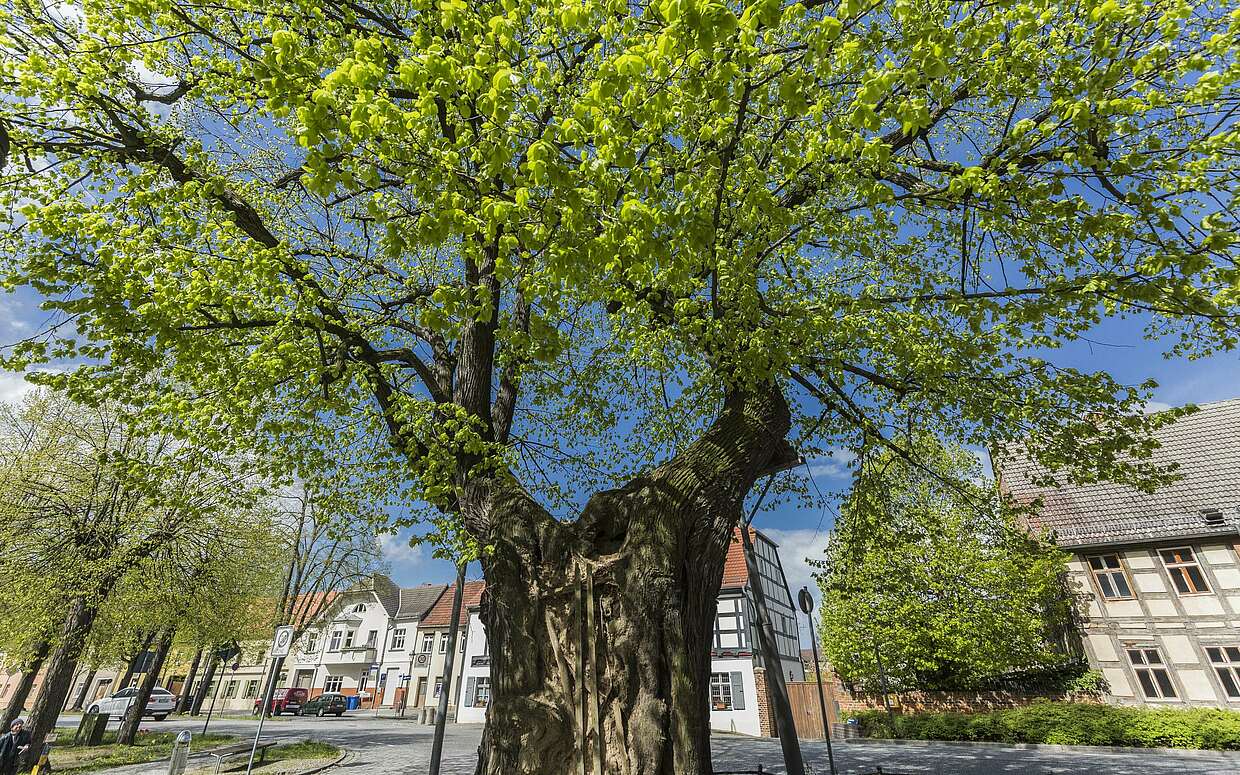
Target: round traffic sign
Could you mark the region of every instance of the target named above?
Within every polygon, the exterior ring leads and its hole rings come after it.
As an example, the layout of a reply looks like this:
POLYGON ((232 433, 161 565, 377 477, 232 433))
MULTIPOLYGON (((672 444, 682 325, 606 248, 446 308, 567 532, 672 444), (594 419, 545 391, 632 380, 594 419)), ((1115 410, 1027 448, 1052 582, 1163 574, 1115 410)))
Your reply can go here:
POLYGON ((798 599, 799 605, 802 611, 807 614, 811 613, 814 605, 813 599, 807 587, 803 586, 798 595, 798 599))

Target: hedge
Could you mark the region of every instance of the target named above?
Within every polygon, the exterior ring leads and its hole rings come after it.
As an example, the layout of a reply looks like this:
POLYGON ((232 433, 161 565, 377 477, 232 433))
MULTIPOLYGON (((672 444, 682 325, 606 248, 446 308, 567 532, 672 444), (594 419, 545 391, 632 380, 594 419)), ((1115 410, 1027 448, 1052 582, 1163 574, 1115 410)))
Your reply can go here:
MULTIPOLYGON (((1172 709, 1119 707, 1104 705, 1046 701, 1019 708, 972 714, 952 713, 927 713, 897 716, 898 737, 908 739, 954 741, 983 741, 1005 743, 1044 743, 1085 745, 1240 750, 1240 712, 1215 709, 1172 709)), ((891 726, 886 712, 879 710, 856 714, 864 737, 893 737, 891 726)))

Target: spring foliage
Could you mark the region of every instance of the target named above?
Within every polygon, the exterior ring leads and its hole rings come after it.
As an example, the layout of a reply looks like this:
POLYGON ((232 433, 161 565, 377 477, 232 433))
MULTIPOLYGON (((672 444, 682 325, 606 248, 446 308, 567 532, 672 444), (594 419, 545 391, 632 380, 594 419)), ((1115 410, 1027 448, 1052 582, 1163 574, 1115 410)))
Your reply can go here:
POLYGON ((365 0, 356 3, 163 0, 91 0, 63 5, 14 0, 0 9, 0 285, 37 289, 56 324, 4 353, 13 369, 64 358, 89 364, 52 380, 84 394, 134 392, 155 368, 169 383, 146 402, 204 444, 226 445, 243 434, 278 446, 314 476, 340 465, 334 445, 359 450, 341 481, 384 478, 401 498, 432 502, 446 541, 462 483, 506 469, 555 502, 633 471, 689 442, 723 391, 773 380, 793 397, 802 453, 878 439, 897 448, 910 421, 988 445, 1027 441, 1041 460, 1078 478, 1153 476, 1124 462, 1123 451, 1143 452, 1152 420, 1134 411, 1150 390, 1053 365, 1053 351, 1111 316, 1128 315, 1176 351, 1196 355, 1232 346, 1240 280, 1230 206, 1240 137, 1234 125, 1240 12, 1211 0, 1025 2, 697 0, 365 0))
POLYGON ((918 445, 915 463, 881 453, 864 459, 831 540, 819 579, 823 596, 821 637, 827 661, 844 681, 878 689, 877 649, 890 687, 906 689, 968 689, 1011 673, 1055 666, 1068 660, 1067 643, 1062 637, 1072 623, 1072 597, 1064 584, 1067 554, 1031 535, 991 482, 971 483, 981 472, 976 458, 966 450, 943 448, 923 437, 918 445))

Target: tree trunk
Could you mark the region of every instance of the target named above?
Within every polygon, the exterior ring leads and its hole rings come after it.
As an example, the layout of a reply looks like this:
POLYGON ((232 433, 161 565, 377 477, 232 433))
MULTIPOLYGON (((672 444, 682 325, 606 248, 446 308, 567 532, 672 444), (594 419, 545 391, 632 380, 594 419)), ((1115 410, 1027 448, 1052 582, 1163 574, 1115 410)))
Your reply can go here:
POLYGON ((5 708, 0 730, 7 731, 13 720, 21 715, 34 682, 46 659, 51 650, 50 643, 45 640, 37 644, 35 650, 27 664, 23 666, 18 684, 14 688, 14 692, 5 708))
POLYGON ((199 648, 195 654, 188 671, 175 708, 175 713, 180 714, 185 713, 189 707, 193 689, 194 680, 203 655, 203 649, 199 648))
POLYGON ((139 727, 147 706, 151 693, 157 682, 164 663, 172 644, 175 631, 173 627, 169 627, 160 634, 154 657, 154 661, 144 673, 133 701, 127 709, 117 733, 117 743, 124 745, 134 745, 139 727))
POLYGON ((88 672, 82 687, 77 696, 72 707, 75 710, 83 710, 91 688, 97 674, 97 667, 92 665, 88 672))
POLYGON ((191 715, 195 716, 200 715, 202 707, 205 701, 212 682, 216 673, 217 665, 220 661, 213 650, 208 650, 206 666, 205 670, 192 704, 191 715))
POLYGON ((135 674, 140 663, 144 658, 156 634, 152 632, 145 637, 134 656, 129 660, 126 670, 117 686, 119 690, 128 688, 133 680, 135 674))
POLYGON ((49 657, 43 682, 30 714, 31 751, 40 751, 46 736, 55 726, 56 721, 70 688, 76 663, 83 649, 98 612, 98 606, 78 597, 69 606, 60 635, 58 644, 49 657))
POLYGON ((477 771, 481 775, 708 775, 711 771, 708 691, 711 641, 723 568, 745 496, 757 478, 792 465, 797 458, 784 438, 790 427, 789 409, 777 388, 730 394, 719 416, 699 440, 665 464, 618 489, 593 495, 576 523, 559 522, 509 479, 462 484, 461 513, 468 531, 495 549, 481 557, 487 583, 482 615, 491 648, 492 698, 477 771))

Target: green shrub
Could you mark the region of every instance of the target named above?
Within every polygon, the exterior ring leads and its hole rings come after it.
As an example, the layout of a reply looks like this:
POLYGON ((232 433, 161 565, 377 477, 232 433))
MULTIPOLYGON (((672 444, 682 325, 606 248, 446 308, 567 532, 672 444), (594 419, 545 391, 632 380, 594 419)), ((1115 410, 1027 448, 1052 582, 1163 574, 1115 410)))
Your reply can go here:
POLYGON ((1076 745, 1189 748, 1223 750, 1240 750, 1240 712, 1215 709, 1175 709, 1119 707, 1093 704, 1058 702, 1038 702, 1025 707, 975 714, 943 713, 925 713, 897 716, 898 734, 894 735, 886 711, 876 710, 856 714, 862 735, 868 737, 900 737, 908 739, 978 741, 1006 743, 1044 743, 1076 745))

